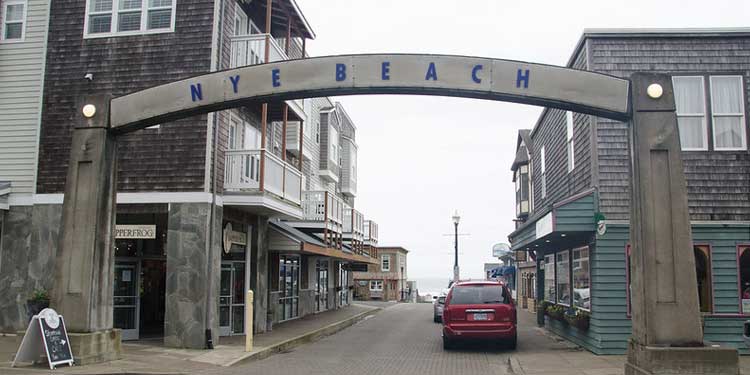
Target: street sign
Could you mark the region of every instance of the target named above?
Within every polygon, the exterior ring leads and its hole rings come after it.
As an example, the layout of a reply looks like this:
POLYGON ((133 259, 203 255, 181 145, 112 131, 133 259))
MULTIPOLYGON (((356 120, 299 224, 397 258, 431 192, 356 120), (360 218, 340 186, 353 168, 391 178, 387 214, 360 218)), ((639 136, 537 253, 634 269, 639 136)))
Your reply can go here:
POLYGON ((14 368, 17 362, 36 362, 42 353, 46 354, 50 369, 54 369, 57 365, 64 364, 73 365, 74 361, 63 317, 54 310, 47 307, 37 315, 34 316, 28 326, 16 355, 11 365, 14 368))

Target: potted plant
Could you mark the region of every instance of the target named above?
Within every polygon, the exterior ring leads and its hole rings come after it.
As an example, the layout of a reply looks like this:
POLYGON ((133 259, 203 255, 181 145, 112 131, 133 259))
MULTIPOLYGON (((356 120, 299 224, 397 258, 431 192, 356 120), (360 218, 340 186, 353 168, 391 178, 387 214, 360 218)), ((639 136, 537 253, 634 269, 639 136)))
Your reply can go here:
POLYGON ((551 304, 547 307, 546 312, 547 310, 547 315, 552 319, 556 320, 561 321, 564 319, 564 309, 566 308, 562 307, 564 306, 551 304))
POLYGON ((585 331, 589 330, 590 320, 590 313, 587 311, 576 309, 574 314, 566 314, 565 320, 572 326, 574 326, 580 330, 585 331))
POLYGON ((44 309, 49 307, 50 301, 48 292, 44 289, 35 289, 26 303, 28 321, 30 321, 34 315, 36 315, 44 309))

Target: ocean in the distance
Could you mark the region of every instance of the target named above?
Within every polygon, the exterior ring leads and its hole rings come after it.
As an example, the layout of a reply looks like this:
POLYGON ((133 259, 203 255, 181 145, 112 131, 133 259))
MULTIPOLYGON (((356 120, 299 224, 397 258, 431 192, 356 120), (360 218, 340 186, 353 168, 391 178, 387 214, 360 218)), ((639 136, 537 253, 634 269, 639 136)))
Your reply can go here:
POLYGON ((449 277, 437 278, 439 277, 429 277, 425 278, 415 278, 412 280, 416 281, 416 286, 418 290, 420 295, 424 295, 428 294, 435 295, 439 295, 443 290, 447 288, 449 283, 450 279, 449 277))

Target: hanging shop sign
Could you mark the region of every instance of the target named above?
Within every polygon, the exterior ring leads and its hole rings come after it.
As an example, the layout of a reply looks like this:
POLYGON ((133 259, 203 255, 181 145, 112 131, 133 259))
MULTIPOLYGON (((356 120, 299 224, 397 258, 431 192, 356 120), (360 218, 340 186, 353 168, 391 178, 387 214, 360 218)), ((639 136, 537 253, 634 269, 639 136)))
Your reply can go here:
POLYGON ((231 223, 228 222, 224 227, 223 236, 223 248, 225 253, 230 253, 232 244, 236 244, 242 246, 247 245, 247 234, 243 232, 234 231, 232 227, 231 223))
POLYGON ((156 239, 156 225, 152 224, 147 224, 145 225, 116 225, 115 234, 116 239, 156 239))
POLYGON ((24 335, 20 346, 11 366, 15 368, 16 362, 32 362, 38 360, 41 354, 46 354, 50 369, 54 369, 57 365, 64 364, 73 365, 74 361, 63 317, 54 310, 50 308, 46 308, 33 317, 24 335))

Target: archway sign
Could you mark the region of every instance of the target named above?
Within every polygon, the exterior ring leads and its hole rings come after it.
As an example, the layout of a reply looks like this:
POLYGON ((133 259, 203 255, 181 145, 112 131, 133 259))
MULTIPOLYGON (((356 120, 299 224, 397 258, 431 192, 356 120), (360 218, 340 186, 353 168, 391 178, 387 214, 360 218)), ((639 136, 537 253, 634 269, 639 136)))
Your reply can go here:
MULTIPOLYGON (((70 320, 69 327, 73 331, 94 333, 112 328, 113 238, 116 182, 115 145, 117 135, 192 115, 241 106, 250 101, 281 100, 326 96, 365 94, 409 94, 453 96, 523 103, 557 108, 629 122, 632 157, 631 213, 632 321, 633 331, 625 373, 652 373, 657 358, 661 369, 673 366, 685 371, 685 354, 693 366, 716 364, 716 359, 736 373, 738 353, 734 349, 694 347, 702 341, 702 335, 685 182, 681 157, 673 91, 670 76, 638 73, 626 79, 561 67, 498 59, 458 56, 403 54, 369 54, 332 56, 256 65, 202 75, 151 88, 113 99, 97 95, 80 99, 81 116, 76 120, 64 198, 62 240, 58 255, 56 285, 53 295, 56 308, 70 320)), ((724 373, 719 367, 699 368, 696 373, 724 373)), ((218 289, 218 281, 209 280, 212 289, 218 289)), ((597 314, 594 310, 592 328, 597 326, 597 314)), ((217 308, 202 312, 207 315, 216 314, 217 308)), ((219 321, 213 317, 205 322, 219 321)))

